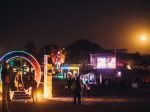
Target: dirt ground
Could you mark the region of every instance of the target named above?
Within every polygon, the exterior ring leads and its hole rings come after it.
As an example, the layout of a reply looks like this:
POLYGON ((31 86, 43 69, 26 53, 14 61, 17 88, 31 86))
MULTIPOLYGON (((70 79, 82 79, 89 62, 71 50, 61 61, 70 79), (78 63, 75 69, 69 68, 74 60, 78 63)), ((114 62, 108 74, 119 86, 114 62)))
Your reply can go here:
MULTIPOLYGON (((150 92, 149 90, 135 89, 111 89, 105 88, 105 89, 97 87, 96 86, 92 87, 91 93, 89 97, 86 97, 85 93, 84 95, 83 93, 83 97, 82 101, 83 105, 73 105, 73 96, 68 95, 68 91, 64 88, 65 84, 65 82, 59 81, 56 82, 58 83, 53 83, 53 99, 49 100, 45 100, 41 99, 38 100, 38 103, 32 103, 31 101, 27 102, 23 101, 12 102, 11 108, 11 112, 150 112, 150 92)), ((0 98, 0 102, 1 104, 1 100, 0 98)), ((1 110, 1 106, 0 104, 0 108, 1 110)))
POLYGON ((32 103, 31 101, 27 102, 22 101, 18 102, 12 102, 11 108, 11 112, 150 112, 150 100, 149 98, 145 99, 137 98, 124 98, 118 97, 120 98, 114 97, 97 97, 83 98, 82 100, 83 104, 81 105, 73 105, 73 98, 71 97, 59 97, 55 98, 54 98, 51 100, 39 100, 38 103, 32 103))

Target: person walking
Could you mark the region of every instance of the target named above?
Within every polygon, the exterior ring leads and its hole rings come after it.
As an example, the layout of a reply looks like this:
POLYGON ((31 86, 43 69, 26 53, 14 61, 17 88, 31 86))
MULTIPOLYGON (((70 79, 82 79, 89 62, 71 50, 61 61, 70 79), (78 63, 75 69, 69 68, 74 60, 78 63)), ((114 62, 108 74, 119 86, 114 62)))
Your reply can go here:
POLYGON ((76 99, 78 98, 79 105, 82 105, 81 98, 81 96, 82 84, 80 80, 80 79, 79 75, 74 82, 73 84, 74 86, 74 105, 76 105, 76 99))

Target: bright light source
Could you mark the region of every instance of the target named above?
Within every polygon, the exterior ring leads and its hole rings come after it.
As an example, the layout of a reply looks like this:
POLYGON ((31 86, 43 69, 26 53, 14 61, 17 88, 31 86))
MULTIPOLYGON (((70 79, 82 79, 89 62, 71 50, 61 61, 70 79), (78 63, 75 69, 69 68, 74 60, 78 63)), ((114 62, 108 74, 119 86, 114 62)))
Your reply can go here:
POLYGON ((145 36, 141 36, 141 40, 144 41, 146 40, 146 37, 145 36))
POLYGON ((132 69, 130 65, 127 65, 127 69, 131 70, 132 69))
POLYGON ((116 58, 114 57, 98 57, 97 60, 97 68, 100 69, 115 69, 116 67, 116 58))
POLYGON ((41 96, 41 93, 38 93, 36 94, 38 99, 41 98, 42 94, 41 96))
POLYGON ((118 77, 121 77, 122 75, 121 71, 118 71, 117 74, 118 77))

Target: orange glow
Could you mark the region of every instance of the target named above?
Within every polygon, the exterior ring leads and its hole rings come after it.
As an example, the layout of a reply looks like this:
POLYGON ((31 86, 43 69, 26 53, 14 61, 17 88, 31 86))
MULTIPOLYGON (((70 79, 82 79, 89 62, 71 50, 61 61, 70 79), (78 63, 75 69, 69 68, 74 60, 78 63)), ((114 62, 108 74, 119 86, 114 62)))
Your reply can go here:
POLYGON ((131 70, 132 69, 130 65, 127 65, 127 69, 131 70))
POLYGON ((135 24, 131 24, 129 28, 126 33, 126 40, 125 45, 126 43, 126 48, 128 48, 128 52, 133 52, 131 53, 136 52, 138 52, 142 54, 144 53, 145 54, 150 53, 150 45, 149 47, 150 41, 150 32, 149 27, 145 26, 146 25, 135 24))
POLYGON ((38 99, 40 99, 42 96, 40 92, 39 92, 36 94, 38 99))
POLYGON ((144 35, 140 37, 142 41, 146 41, 147 40, 146 35, 145 37, 144 35))
POLYGON ((143 33, 145 32, 141 33, 140 32, 138 33, 134 35, 133 34, 133 39, 131 41, 132 47, 130 48, 135 49, 139 52, 142 53, 147 53, 149 50, 149 45, 150 41, 149 38, 149 34, 147 33, 143 33), (144 35, 141 35, 142 34, 144 35))
MULTIPOLYGON (((53 98, 52 97, 52 75, 48 76, 47 76, 44 82, 44 98, 49 99, 53 98)), ((45 76, 44 75, 44 77, 45 77, 45 76)))
POLYGON ((150 45, 148 45, 149 43, 148 35, 146 33, 145 35, 137 36, 140 38, 136 40, 138 40, 138 42, 136 44, 143 48, 145 48, 150 45))

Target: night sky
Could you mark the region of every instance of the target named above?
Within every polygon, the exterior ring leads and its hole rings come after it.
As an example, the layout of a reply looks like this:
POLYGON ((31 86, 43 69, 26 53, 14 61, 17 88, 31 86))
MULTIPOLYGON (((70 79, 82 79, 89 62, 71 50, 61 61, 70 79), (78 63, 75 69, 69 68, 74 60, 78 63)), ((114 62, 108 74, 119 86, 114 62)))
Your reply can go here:
POLYGON ((148 39, 150 36, 150 1, 138 0, 118 0, 120 1, 113 0, 107 1, 109 0, 99 0, 99 2, 76 2, 78 1, 72 2, 64 2, 64 0, 55 2, 44 2, 41 0, 41 2, 36 1, 32 2, 24 2, 14 2, 13 1, 9 2, 5 1, 0 3, 0 51, 6 51, 14 49, 22 49, 28 41, 34 41, 38 49, 42 47, 43 45, 48 44, 55 43, 61 46, 68 46, 76 40, 85 38, 92 42, 96 43, 104 48, 110 49, 121 48, 127 48, 129 52, 135 52, 137 51, 143 53, 150 53, 150 41, 148 39), (140 42, 139 37, 143 35, 147 37, 146 42, 140 42))

